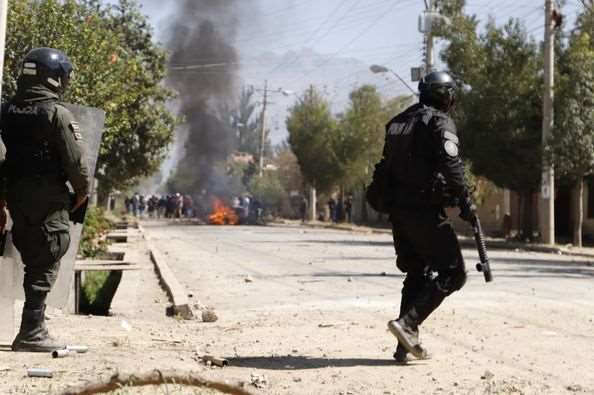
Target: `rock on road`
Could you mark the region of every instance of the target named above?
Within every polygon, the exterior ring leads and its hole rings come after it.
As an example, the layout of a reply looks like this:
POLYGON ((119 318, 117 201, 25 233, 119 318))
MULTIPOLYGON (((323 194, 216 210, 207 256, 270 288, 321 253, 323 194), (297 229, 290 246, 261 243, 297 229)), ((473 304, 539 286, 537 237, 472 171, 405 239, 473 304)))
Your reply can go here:
POLYGON ((268 382, 260 392, 275 394, 479 394, 520 393, 531 394, 594 393, 594 265, 589 259, 529 252, 489 251, 496 282, 485 284, 481 274, 473 270, 478 256, 474 250, 463 250, 470 276, 464 289, 450 297, 421 328, 421 340, 434 356, 432 360, 397 367, 391 358, 396 342, 386 329, 386 324, 398 311, 402 275, 396 268, 390 236, 290 226, 240 227, 185 226, 158 222, 145 222, 145 229, 179 280, 187 289, 195 304, 213 306, 219 317, 217 323, 200 323, 194 334, 199 352, 229 358, 230 366, 220 371, 221 378, 245 378, 252 374, 265 375, 268 382))

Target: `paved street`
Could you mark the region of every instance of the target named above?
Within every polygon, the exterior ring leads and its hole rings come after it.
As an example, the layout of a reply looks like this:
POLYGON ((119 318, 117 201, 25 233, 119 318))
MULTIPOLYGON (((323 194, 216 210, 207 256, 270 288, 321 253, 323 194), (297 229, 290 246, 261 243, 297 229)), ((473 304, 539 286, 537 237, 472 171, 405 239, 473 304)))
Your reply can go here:
POLYGON ((162 250, 175 274, 193 296, 194 302, 214 307, 220 319, 216 324, 201 324, 196 346, 209 353, 229 358, 231 365, 220 373, 229 378, 244 377, 250 373, 265 374, 269 380, 266 393, 326 394, 450 393, 594 393, 594 266, 588 259, 528 252, 489 251, 496 282, 487 285, 473 267, 478 255, 472 249, 463 251, 471 275, 465 288, 447 300, 422 328, 422 341, 433 354, 433 360, 414 363, 406 367, 395 366, 390 358, 396 341, 384 327, 397 311, 402 276, 395 267, 390 236, 286 226, 241 227, 183 226, 149 221, 145 226, 156 247, 162 250))

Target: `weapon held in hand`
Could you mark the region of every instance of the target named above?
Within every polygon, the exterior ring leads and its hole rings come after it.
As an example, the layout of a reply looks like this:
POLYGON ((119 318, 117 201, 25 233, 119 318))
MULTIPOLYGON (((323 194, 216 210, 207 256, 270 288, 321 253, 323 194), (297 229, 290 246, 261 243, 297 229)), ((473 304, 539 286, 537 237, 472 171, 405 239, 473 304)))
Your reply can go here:
POLYGON ((470 224, 472 225, 473 231, 475 241, 479 255, 480 261, 476 266, 477 271, 481 272, 484 276, 485 282, 490 282, 494 280, 492 274, 485 244, 481 225, 479 217, 475 214, 470 224))

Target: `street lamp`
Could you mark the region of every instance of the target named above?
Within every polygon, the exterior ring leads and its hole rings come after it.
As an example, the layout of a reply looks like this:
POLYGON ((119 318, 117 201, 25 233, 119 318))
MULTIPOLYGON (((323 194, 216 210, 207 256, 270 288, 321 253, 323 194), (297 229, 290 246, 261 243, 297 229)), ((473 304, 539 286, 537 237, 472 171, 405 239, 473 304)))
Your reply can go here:
POLYGON ((415 90, 411 88, 407 82, 402 78, 393 70, 381 65, 380 65, 375 64, 370 66, 370 71, 376 74, 392 73, 394 75, 416 96, 418 96, 418 94, 415 90))
POLYGON ((282 87, 279 91, 283 96, 287 97, 297 94, 294 91, 290 90, 282 89, 282 87))

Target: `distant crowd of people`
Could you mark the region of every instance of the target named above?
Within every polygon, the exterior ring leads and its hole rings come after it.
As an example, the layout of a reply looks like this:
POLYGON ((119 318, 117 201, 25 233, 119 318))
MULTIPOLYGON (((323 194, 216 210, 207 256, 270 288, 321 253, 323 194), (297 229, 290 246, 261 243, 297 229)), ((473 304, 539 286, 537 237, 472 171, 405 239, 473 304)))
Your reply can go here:
POLYGON ((190 218, 194 217, 194 203, 191 196, 178 193, 167 195, 151 195, 147 197, 136 192, 135 194, 125 199, 125 205, 127 213, 136 217, 141 218, 145 217, 152 218, 190 218))
MULTIPOLYGON (((336 199, 332 196, 327 202, 327 214, 320 212, 317 219, 320 221, 330 221, 335 223, 344 222, 352 223, 353 196, 349 195, 343 198, 336 199)), ((305 222, 307 219, 309 204, 308 200, 305 196, 301 196, 299 204, 299 211, 302 222, 305 222)))
POLYGON ((329 220, 335 223, 347 221, 349 224, 352 220, 352 196, 348 196, 343 199, 334 199, 334 197, 330 198, 327 203, 329 211, 329 220))
POLYGON ((256 199, 247 195, 242 196, 237 196, 232 199, 231 206, 240 219, 240 222, 245 223, 257 223, 261 222, 263 217, 264 207, 259 200, 256 199))

